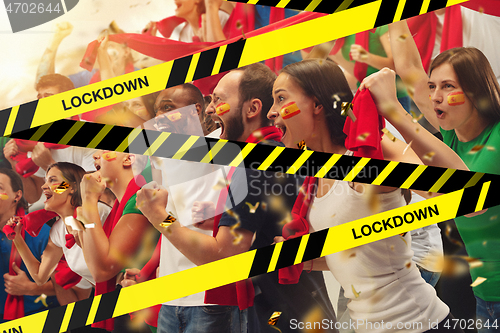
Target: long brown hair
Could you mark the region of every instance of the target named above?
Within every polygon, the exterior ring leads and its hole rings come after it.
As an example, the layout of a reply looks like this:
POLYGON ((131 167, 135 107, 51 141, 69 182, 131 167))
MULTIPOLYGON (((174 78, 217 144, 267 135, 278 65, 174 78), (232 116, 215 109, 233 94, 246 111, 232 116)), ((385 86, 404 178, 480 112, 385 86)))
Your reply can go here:
POLYGON ((451 65, 465 94, 478 112, 479 116, 491 123, 500 122, 500 87, 490 64, 484 54, 478 49, 471 47, 460 47, 451 49, 444 52, 437 56, 432 63, 430 69, 430 74, 436 68, 448 62, 451 65))
POLYGON ((82 205, 81 193, 80 188, 80 184, 83 177, 86 173, 84 169, 76 164, 65 162, 56 162, 48 167, 47 172, 54 167, 58 168, 61 172, 65 182, 69 183, 73 188, 73 193, 69 195, 72 197, 70 202, 73 207, 77 207, 82 205))
POLYGON ((329 129, 332 142, 338 145, 344 146, 346 135, 343 131, 345 121, 345 117, 341 115, 341 102, 352 102, 353 96, 346 79, 341 69, 333 62, 329 60, 315 59, 308 59, 288 65, 280 72, 290 75, 302 89, 306 95, 316 98, 318 102, 322 105, 325 111, 325 118, 329 129), (337 108, 334 108, 334 102, 336 99, 332 96, 336 96, 340 101, 336 101, 337 108))
MULTIPOLYGON (((14 171, 10 169, 4 168, 0 168, 0 173, 6 175, 10 180, 10 185, 14 193, 20 190, 24 195, 24 190, 22 180, 20 176, 14 171)), ((24 197, 23 195, 20 200, 17 203, 16 210, 20 208, 24 209, 26 212, 29 206, 28 203, 24 197)))

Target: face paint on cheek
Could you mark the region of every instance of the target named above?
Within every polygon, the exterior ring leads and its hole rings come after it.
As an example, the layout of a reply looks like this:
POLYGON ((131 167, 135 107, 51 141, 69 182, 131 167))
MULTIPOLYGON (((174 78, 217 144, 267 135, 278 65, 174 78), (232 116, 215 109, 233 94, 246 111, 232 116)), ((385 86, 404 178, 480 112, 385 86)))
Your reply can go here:
POLYGON ((461 105, 465 103, 465 96, 463 92, 455 92, 447 95, 447 99, 448 105, 453 106, 461 105))
POLYGON ((175 122, 179 121, 182 117, 182 114, 179 112, 174 112, 166 115, 166 116, 171 122, 175 122))
POLYGON ((5 193, 0 193, 0 200, 8 200, 9 196, 5 193))
POLYGON ((54 192, 58 194, 62 194, 64 192, 68 189, 70 185, 67 183, 63 181, 61 184, 57 185, 54 186, 53 191, 54 192))
POLYGON ((283 119, 288 119, 297 115, 301 112, 296 103, 294 102, 290 102, 282 107, 280 111, 280 113, 283 119))
POLYGON ((107 161, 112 161, 116 159, 117 157, 117 156, 116 152, 107 152, 102 155, 103 156, 101 157, 107 161))
POLYGON ((224 114, 225 114, 230 111, 230 105, 226 103, 221 103, 216 106, 216 113, 219 117, 220 116, 224 114))

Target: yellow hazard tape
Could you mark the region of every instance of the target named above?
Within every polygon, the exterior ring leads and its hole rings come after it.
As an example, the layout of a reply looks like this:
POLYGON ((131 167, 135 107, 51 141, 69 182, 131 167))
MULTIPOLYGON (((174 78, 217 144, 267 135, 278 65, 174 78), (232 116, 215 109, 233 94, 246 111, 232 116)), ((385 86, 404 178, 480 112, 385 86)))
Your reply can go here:
POLYGON ((260 252, 269 252, 267 247, 251 251, 142 283, 94 298, 90 310, 84 313, 76 310, 84 301, 77 302, 73 305, 57 308, 1 324, 0 332, 15 328, 20 331, 32 333, 43 332, 57 332, 66 330, 72 321, 80 321, 82 325, 91 323, 98 315, 101 320, 122 315, 148 307, 238 281, 278 269, 279 258, 294 255, 294 259, 290 264, 309 260, 369 243, 454 218, 465 213, 469 213, 500 204, 500 195, 488 181, 475 187, 482 189, 478 192, 474 188, 464 189, 406 206, 391 210, 310 234, 302 236, 299 251, 290 253, 286 246, 287 242, 273 245, 272 257, 257 263, 260 252), (309 241, 314 242, 316 253, 312 257, 302 258, 309 241), (322 246, 318 246, 318 234, 323 234, 322 246), (109 313, 108 317, 98 313, 102 308, 109 313), (485 205, 486 200, 489 204, 485 205))
MULTIPOLYGON (((199 52, 194 55, 161 64, 62 93, 0 111, 0 135, 5 136, 17 132, 101 108, 164 89, 169 84, 175 85, 191 81, 196 70, 202 66, 206 73, 206 66, 213 66, 212 74, 247 65, 306 48, 386 24, 398 19, 391 11, 406 0, 394 1, 379 0, 333 14, 239 41, 219 48, 216 60, 210 64, 199 61, 207 51, 199 52), (171 77, 172 69, 181 68, 180 72, 185 73, 183 77, 171 77), (224 62, 234 64, 226 68, 222 66, 224 62)), ((444 6, 441 0, 431 0, 438 4, 436 9, 444 6)), ((448 1, 447 5, 464 1, 448 1)))

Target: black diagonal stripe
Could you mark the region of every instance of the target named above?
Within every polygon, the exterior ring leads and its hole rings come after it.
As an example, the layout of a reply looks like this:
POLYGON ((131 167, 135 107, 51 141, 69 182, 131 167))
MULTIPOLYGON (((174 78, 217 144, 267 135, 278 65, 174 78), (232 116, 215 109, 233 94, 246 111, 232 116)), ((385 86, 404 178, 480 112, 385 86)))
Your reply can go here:
POLYGON ((291 0, 286 6, 286 8, 298 10, 303 10, 309 5, 310 1, 304 0, 291 0))
POLYGON ((73 125, 74 122, 69 120, 64 120, 64 119, 53 123, 50 127, 50 129, 46 131, 45 132, 38 140, 40 142, 57 143, 60 141, 73 125))
POLYGON ((99 303, 97 311, 94 322, 97 322, 111 318, 113 314, 116 304, 120 292, 120 288, 113 291, 103 294, 99 303))
POLYGON ((415 165, 404 163, 399 163, 393 171, 389 175, 380 185, 385 186, 400 187, 419 165, 415 165))
POLYGON ((484 204, 484 208, 488 208, 500 205, 500 181, 496 180, 497 181, 492 181, 489 187, 486 198, 484 204))
POLYGON ((206 77, 211 76, 212 71, 220 48, 216 48, 205 51, 203 51, 200 55, 195 71, 193 78, 195 80, 206 77))
POLYGON ((247 168, 251 168, 254 169, 258 168, 267 157, 274 151, 275 147, 275 146, 268 145, 262 144, 257 144, 251 152, 245 157, 244 164, 247 168))
POLYGON ((428 11, 429 12, 437 10, 446 7, 448 0, 431 0, 429 4, 428 11))
POLYGON ((361 159, 361 157, 347 156, 343 155, 328 172, 326 176, 328 178, 341 180, 345 178, 354 167, 361 159))
POLYGON ((444 173, 447 170, 444 168, 437 168, 427 167, 421 174, 410 187, 416 189, 425 191, 429 191, 430 189, 438 180, 444 173))
POLYGON ((268 269, 272 256, 275 246, 276 245, 267 246, 262 248, 257 249, 252 265, 249 275, 251 277, 266 273, 268 269))
POLYGON ((417 16, 419 15, 423 2, 423 0, 412 0, 410 1, 406 1, 402 14, 401 19, 402 20, 406 19, 410 17, 417 16))
POLYGON ((393 22, 396 13, 397 7, 397 3, 399 2, 392 0, 382 0, 380 8, 376 19, 375 26, 376 27, 382 26, 393 22))
MULTIPOLYGON (((69 140, 68 145, 71 145, 83 147, 87 147, 88 145, 104 126, 103 124, 99 124, 95 123, 85 122, 84 124, 74 136, 69 140)), ((56 125, 56 123, 53 125, 52 126, 56 125)))
POLYGON ((7 123, 11 113, 12 108, 8 108, 0 111, 0 135, 3 135, 5 131, 7 123))
POLYGON ((484 174, 478 182, 478 184, 483 183, 489 181, 493 181, 497 183, 499 183, 500 179, 500 175, 490 174, 484 174))
POLYGON ((185 83, 186 78, 190 65, 192 59, 192 55, 191 55, 175 60, 174 60, 173 64, 166 87, 167 88, 179 85, 185 83))
POLYGON ((352 181, 355 182, 370 183, 374 181, 386 166, 391 162, 382 160, 371 159, 365 166, 356 176, 352 181))
POLYGON ((310 234, 306 248, 304 254, 302 262, 308 261, 316 258, 320 257, 324 246, 329 229, 325 229, 310 234))
POLYGON ((227 142, 219 152, 214 156, 213 161, 214 164, 228 165, 230 163, 235 159, 242 150, 245 147, 246 143, 232 142, 227 142))
POLYGON ((28 103, 22 104, 19 108, 12 132, 17 132, 28 129, 30 128, 36 109, 39 100, 35 100, 28 103))
POLYGON ((66 305, 55 308, 51 309, 50 309, 46 318, 42 333, 48 333, 59 332, 60 327, 62 323, 67 306, 66 305))
POLYGON ((297 175, 304 176, 308 175, 312 176, 316 175, 319 171, 326 163, 330 159, 331 155, 326 153, 318 152, 314 152, 307 160, 299 169, 295 174, 297 175))
POLYGON ((89 298, 84 300, 76 302, 72 313, 68 327, 68 331, 76 328, 82 327, 86 325, 87 318, 91 308, 93 298, 89 298))
POLYGON ((142 129, 140 133, 136 136, 135 136, 134 140, 128 139, 127 147, 124 151, 129 153, 138 154, 144 154, 154 141, 158 138, 161 133, 160 131, 146 130, 142 129))
POLYGON ((11 134, 10 137, 13 138, 19 139, 30 140, 32 137, 41 126, 36 126, 38 127, 31 128, 27 130, 26 130, 11 134))
POLYGON ((286 172, 301 155, 303 153, 302 150, 294 149, 286 149, 280 154, 270 166, 267 170, 269 171, 278 172, 286 172))
POLYGON ((181 160, 198 162, 200 161, 205 157, 209 150, 208 151, 208 146, 204 137, 199 137, 191 147, 184 155, 181 160))
POLYGON ((448 180, 441 188, 438 193, 448 193, 464 188, 468 181, 473 177, 475 173, 469 171, 457 170, 456 170, 448 180))
POLYGON ((153 155, 154 156, 172 158, 189 138, 191 136, 179 134, 170 134, 168 138, 163 142, 153 155))
POLYGON ((259 0, 258 3, 258 5, 262 5, 275 7, 280 1, 281 0, 259 0))
POLYGON ((285 267, 292 266, 294 263, 296 255, 300 245, 301 239, 300 237, 292 239, 283 242, 282 248, 280 252, 276 266, 276 270, 285 267))
POLYGON ((246 41, 246 39, 243 39, 227 45, 227 48, 222 61, 221 67, 219 73, 227 71, 238 67, 241 57, 246 41))
POLYGON ((348 8, 353 8, 370 3, 371 3, 377 0, 354 0, 348 8))
POLYGON ((457 216, 462 216, 462 215, 474 212, 478 201, 482 186, 482 182, 475 186, 464 189, 463 195, 460 201, 459 208, 458 206, 457 216))
POLYGON ((118 147, 127 137, 132 131, 133 129, 131 128, 118 126, 114 126, 95 148, 97 149, 112 150, 116 150, 118 147))

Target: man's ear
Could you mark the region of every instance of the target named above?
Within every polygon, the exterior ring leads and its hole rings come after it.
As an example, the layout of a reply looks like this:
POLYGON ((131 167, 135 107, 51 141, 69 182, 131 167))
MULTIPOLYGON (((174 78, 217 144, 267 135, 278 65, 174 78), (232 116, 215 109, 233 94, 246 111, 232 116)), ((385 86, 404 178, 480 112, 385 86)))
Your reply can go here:
MULTIPOLYGON (((203 112, 202 105, 201 105, 198 103, 195 104, 197 115, 199 117, 201 116, 203 112)), ((193 111, 194 113, 194 110, 193 111)))
POLYGON ((258 116, 259 116, 262 111, 262 102, 260 99, 256 98, 252 99, 248 102, 248 108, 246 111, 246 117, 251 118, 258 116))

